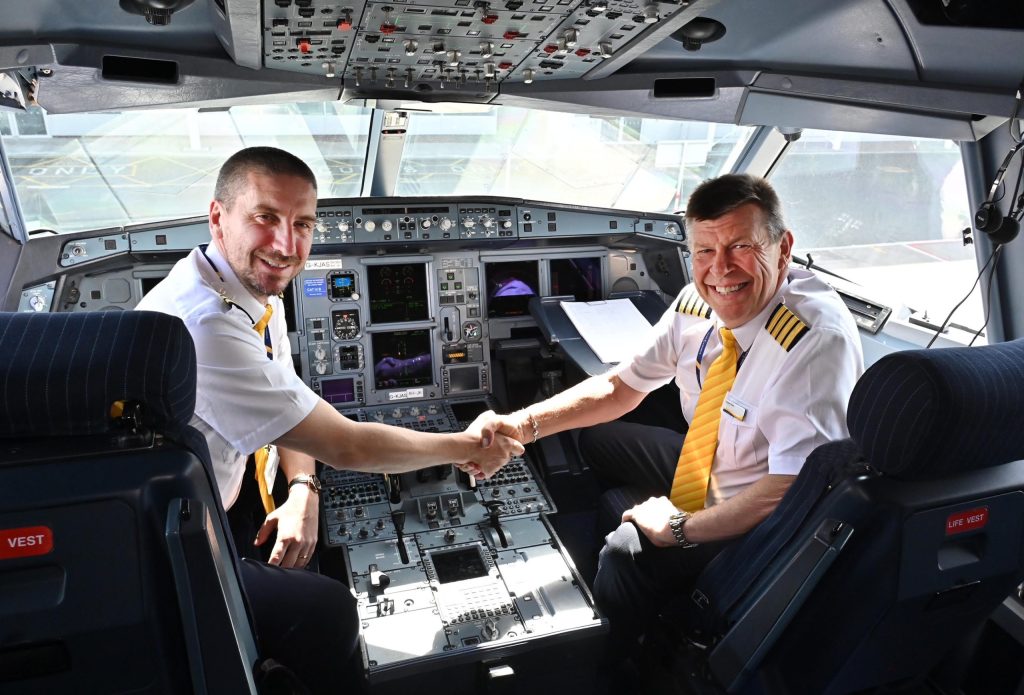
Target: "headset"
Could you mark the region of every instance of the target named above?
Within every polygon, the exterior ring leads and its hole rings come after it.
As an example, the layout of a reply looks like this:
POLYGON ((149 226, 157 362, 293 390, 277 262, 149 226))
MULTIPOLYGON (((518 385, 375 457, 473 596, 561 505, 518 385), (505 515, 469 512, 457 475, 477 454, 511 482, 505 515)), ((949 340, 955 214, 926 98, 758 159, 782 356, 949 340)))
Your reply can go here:
POLYGON ((1014 145, 1004 159, 996 175, 986 200, 975 213, 974 218, 975 228, 989 235, 993 243, 998 245, 1008 243, 1016 237, 1020 229, 1020 224, 1015 216, 1020 210, 1015 211, 1016 201, 1010 201, 1010 210, 1005 218, 994 202, 995 195, 1013 158, 1024 145, 1023 141, 1014 145))

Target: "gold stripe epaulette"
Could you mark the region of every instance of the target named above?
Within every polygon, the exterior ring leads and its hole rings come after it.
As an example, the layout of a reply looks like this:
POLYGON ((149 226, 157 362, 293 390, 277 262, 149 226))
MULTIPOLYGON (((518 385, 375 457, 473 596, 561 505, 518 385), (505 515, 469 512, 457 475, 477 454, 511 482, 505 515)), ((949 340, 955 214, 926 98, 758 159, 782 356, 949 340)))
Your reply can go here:
POLYGON ((677 308, 677 313, 687 314, 706 319, 710 318, 712 310, 710 306, 701 298, 692 284, 685 287, 681 295, 677 308))
POLYGON ((811 328, 784 304, 780 303, 772 312, 766 324, 765 328, 782 347, 788 353, 811 328))

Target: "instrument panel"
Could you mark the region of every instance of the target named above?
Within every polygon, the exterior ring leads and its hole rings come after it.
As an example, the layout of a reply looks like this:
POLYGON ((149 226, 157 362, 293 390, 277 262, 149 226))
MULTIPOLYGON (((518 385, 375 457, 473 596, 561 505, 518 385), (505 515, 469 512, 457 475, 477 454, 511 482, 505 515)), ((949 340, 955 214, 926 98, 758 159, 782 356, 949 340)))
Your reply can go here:
MULTIPOLYGON (((545 516, 555 508, 542 482, 527 459, 517 456, 489 480, 475 481, 448 464, 399 475, 378 475, 332 470, 323 472, 321 541, 329 548, 341 548, 357 601, 365 669, 371 683, 409 677, 443 659, 446 665, 477 661, 489 653, 511 654, 535 648, 546 639, 574 640, 600 639, 605 627, 586 588, 545 516)), ((481 412, 494 404, 478 399, 448 399, 415 405, 381 406, 341 411, 349 418, 435 432, 460 432, 481 412)))

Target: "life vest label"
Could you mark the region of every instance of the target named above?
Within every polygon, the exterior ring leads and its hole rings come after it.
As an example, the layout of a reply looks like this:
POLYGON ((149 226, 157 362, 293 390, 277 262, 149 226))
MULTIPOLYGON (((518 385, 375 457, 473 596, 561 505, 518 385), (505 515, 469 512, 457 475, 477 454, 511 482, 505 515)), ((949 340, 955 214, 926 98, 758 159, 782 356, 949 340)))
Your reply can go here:
POLYGON ((988 507, 982 507, 960 512, 954 513, 947 518, 946 527, 946 535, 954 535, 983 528, 987 524, 989 513, 988 507))
POLYGON ((28 557, 49 554, 53 548, 53 534, 50 528, 43 526, 35 526, 0 530, 0 560, 28 557))

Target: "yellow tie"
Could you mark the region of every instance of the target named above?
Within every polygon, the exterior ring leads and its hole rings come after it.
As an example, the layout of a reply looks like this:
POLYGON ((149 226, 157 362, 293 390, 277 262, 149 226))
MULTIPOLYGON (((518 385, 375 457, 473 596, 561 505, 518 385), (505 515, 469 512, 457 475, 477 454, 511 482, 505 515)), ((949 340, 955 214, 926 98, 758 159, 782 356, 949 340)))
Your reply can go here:
MULTIPOLYGON (((268 515, 276 506, 266 481, 266 469, 270 452, 270 445, 259 448, 254 454, 255 475, 264 509, 268 515)), ((272 347, 268 327, 273 312, 271 304, 266 304, 264 313, 260 320, 253 325, 254 331, 264 336, 268 357, 273 358, 272 347)))
POLYGON ((676 507, 692 513, 703 509, 715 452, 717 447, 721 410, 726 393, 731 389, 736 377, 738 352, 736 340, 730 329, 723 327, 720 331, 724 348, 722 353, 711 365, 699 396, 693 420, 689 427, 674 475, 670 496, 671 501, 676 507))

